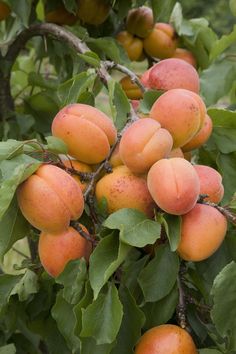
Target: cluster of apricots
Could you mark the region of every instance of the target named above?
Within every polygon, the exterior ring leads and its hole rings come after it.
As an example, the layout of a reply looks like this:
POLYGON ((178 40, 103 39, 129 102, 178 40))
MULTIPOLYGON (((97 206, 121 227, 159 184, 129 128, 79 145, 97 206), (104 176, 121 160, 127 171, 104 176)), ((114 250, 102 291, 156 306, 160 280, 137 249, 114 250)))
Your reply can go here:
POLYGON ((152 10, 146 6, 135 8, 130 10, 127 16, 126 23, 126 30, 119 32, 116 38, 118 42, 122 45, 131 61, 139 61, 144 59, 146 55, 153 58, 164 59, 173 57, 174 58, 178 58, 187 61, 196 68, 196 61, 192 53, 186 49, 182 48, 178 48, 178 40, 177 35, 172 25, 167 23, 154 23, 152 10))

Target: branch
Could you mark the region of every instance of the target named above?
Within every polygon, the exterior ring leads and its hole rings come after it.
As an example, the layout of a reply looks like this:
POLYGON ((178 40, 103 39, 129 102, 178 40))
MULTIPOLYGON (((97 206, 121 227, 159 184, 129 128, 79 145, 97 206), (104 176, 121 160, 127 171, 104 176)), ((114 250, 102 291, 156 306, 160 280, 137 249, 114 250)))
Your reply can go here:
POLYGON ((232 224, 236 225, 236 214, 231 212, 229 208, 224 207, 220 206, 217 204, 207 201, 203 200, 209 195, 200 195, 198 202, 198 203, 211 206, 212 207, 216 209, 229 220, 232 224))
POLYGON ((91 235, 84 231, 80 225, 77 221, 71 221, 70 225, 75 229, 77 230, 80 235, 88 241, 92 243, 93 244, 97 243, 96 242, 96 240, 92 237, 91 236, 91 235))

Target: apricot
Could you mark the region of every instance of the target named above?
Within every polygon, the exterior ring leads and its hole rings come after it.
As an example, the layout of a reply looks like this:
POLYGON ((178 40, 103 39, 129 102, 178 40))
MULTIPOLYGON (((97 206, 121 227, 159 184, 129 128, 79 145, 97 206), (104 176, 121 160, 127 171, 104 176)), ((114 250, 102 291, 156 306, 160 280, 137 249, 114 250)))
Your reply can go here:
POLYGON ((129 76, 124 76, 120 81, 120 85, 121 83, 122 88, 125 92, 127 97, 130 99, 134 100, 138 100, 142 98, 143 96, 143 94, 141 90, 138 86, 138 85, 132 82, 129 76))
POLYGON ((181 59, 192 65, 195 69, 197 67, 197 63, 195 58, 193 54, 188 50, 183 48, 176 48, 176 49, 172 57, 172 58, 176 58, 181 59))
POLYGON ((192 338, 187 331, 183 329, 178 326, 170 324, 166 324, 151 328, 146 332, 144 334, 140 339, 135 349, 135 354, 197 354, 197 349, 194 343, 192 338))
POLYGON ((65 7, 62 5, 58 7, 49 11, 45 10, 45 18, 46 22, 49 22, 54 23, 60 25, 73 25, 76 23, 77 19, 77 17, 73 14, 67 11, 65 7))
POLYGON ((211 118, 206 114, 205 117, 204 123, 202 127, 196 135, 186 144, 182 147, 182 149, 184 152, 188 152, 192 150, 196 149, 200 147, 205 143, 206 143, 210 136, 212 132, 213 126, 211 118))
POLYGON ((64 230, 69 226, 70 220, 76 220, 83 214, 84 204, 83 195, 79 186, 71 176, 63 170, 55 166, 46 164, 48 165, 41 165, 34 175, 32 175, 18 187, 17 192, 18 203, 22 213, 27 220, 35 227, 40 230, 52 233, 60 232, 64 230))
POLYGON ((131 61, 138 61, 141 57, 143 53, 143 44, 142 40, 138 38, 133 36, 133 35, 126 31, 122 31, 121 33, 120 31, 116 37, 116 40, 122 45, 128 56, 131 61))
POLYGON ((11 11, 11 10, 7 3, 6 3, 2 1, 0 1, 0 21, 3 21, 4 20, 10 15, 11 11))
POLYGON ((118 166, 123 165, 123 162, 120 156, 119 145, 121 144, 118 144, 113 152, 109 161, 109 162, 113 168, 118 166))
POLYGON ((136 120, 132 125, 127 128, 122 137, 120 143, 120 147, 119 149, 121 158, 124 164, 134 173, 141 174, 146 173, 153 164, 157 161, 163 158, 168 156, 171 150, 173 144, 173 140, 169 132, 165 129, 161 128, 160 124, 154 120, 150 118, 136 120))
POLYGON ((105 0, 78 0, 78 8, 77 15, 80 20, 85 23, 93 25, 99 25, 103 23, 107 18, 109 14, 111 8, 109 2, 105 0))
POLYGON ((206 259, 212 255, 220 246, 223 241, 226 234, 227 228, 227 221, 225 217, 216 209, 208 205, 201 204, 197 204, 191 211, 186 214, 182 216, 181 233, 181 239, 177 250, 181 258, 188 261, 201 261, 206 259))
POLYGON ((148 172, 147 181, 148 188, 152 197, 158 206, 166 212, 170 214, 179 215, 185 214, 193 208, 197 202, 200 191, 200 184, 198 176, 192 165, 186 159, 176 157, 178 158, 163 159, 156 162, 148 172))
POLYGON ((142 6, 137 8, 131 9, 128 13, 126 23, 126 27, 128 32, 141 38, 146 38, 149 34, 153 28, 154 24, 152 11, 149 7, 145 6, 142 6))
POLYGON ((174 29, 170 24, 164 23, 156 23, 153 30, 151 32, 144 40, 143 43, 144 49, 147 54, 152 57, 163 59, 172 57, 176 49, 177 45, 177 41, 176 34, 174 29))
POLYGON ((146 180, 133 174, 126 166, 119 166, 114 168, 112 173, 108 174, 100 179, 97 183, 95 192, 98 202, 100 202, 104 196, 107 202, 108 212, 109 214, 123 208, 134 208, 146 214, 147 216, 152 217, 153 215, 154 203, 150 194, 148 190, 146 180))
POLYGON ((195 68, 191 65, 183 60, 174 58, 170 58, 161 61, 153 66, 149 71, 148 83, 148 87, 159 90, 164 90, 164 91, 176 88, 181 88, 189 90, 194 92, 198 94, 200 89, 200 82, 198 74, 195 68))
POLYGON ((140 80, 141 80, 141 81, 146 88, 151 88, 149 82, 149 76, 150 72, 153 67, 150 68, 143 73, 140 80))
POLYGON ((117 133, 113 123, 108 116, 99 110, 91 106, 84 104, 72 104, 65 107, 57 113, 52 123, 52 134, 57 137, 62 139, 67 144, 69 153, 73 157, 78 160, 90 164, 95 164, 104 160, 108 155, 110 151, 110 146, 115 142, 117 133))
POLYGON ((219 172, 215 170, 215 169, 208 166, 200 165, 195 165, 193 166, 198 175, 200 182, 200 194, 205 194, 209 196, 203 200, 208 201, 218 204, 221 201, 224 195, 224 188, 222 184, 222 177, 219 172))
MULTIPOLYGON (((49 232, 41 232, 39 239, 38 250, 40 260, 42 265, 47 273, 53 277, 57 277, 64 269, 67 263, 72 260, 79 259, 83 257, 88 261, 90 254, 92 250, 91 243, 83 237, 82 237, 78 231, 71 227, 57 234, 53 234, 49 232)), ((88 230, 84 226, 80 224, 81 229, 88 234, 88 230)))
MULTIPOLYGON (((73 168, 78 171, 82 172, 89 173, 93 172, 92 167, 80 161, 74 160, 70 159, 72 160, 63 160, 63 163, 66 167, 73 168)), ((79 176, 71 174, 74 179, 78 184, 83 192, 84 192, 86 188, 88 183, 83 182, 82 184, 81 179, 79 176)))
POLYGON ((174 148, 176 149, 172 149, 168 156, 168 158, 178 157, 183 158, 184 158, 184 155, 182 150, 180 149, 182 148, 174 148))
POLYGON ((174 148, 181 147, 191 140, 201 128, 204 122, 206 109, 205 105, 200 96, 188 90, 182 89, 173 89, 166 92, 157 99, 153 105, 150 112, 151 117, 159 122, 163 128, 167 129, 172 135, 174 143, 174 148))

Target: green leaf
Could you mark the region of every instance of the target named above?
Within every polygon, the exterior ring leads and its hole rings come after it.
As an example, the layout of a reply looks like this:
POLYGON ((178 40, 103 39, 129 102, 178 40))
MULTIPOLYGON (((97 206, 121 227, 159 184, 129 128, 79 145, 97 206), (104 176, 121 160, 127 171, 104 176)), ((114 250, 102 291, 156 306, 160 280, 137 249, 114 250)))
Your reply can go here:
POLYGON ((127 97, 120 85, 116 80, 110 79, 108 82, 109 99, 113 120, 118 130, 121 130, 125 125, 127 121, 129 112, 130 112, 130 105, 127 97))
POLYGON ((230 154, 219 154, 216 162, 220 172, 223 177, 224 193, 224 195, 222 203, 227 204, 231 199, 233 195, 236 190, 236 156, 235 152, 230 154))
POLYGON ((16 348, 14 344, 10 344, 0 347, 0 354, 16 354, 16 348))
POLYGON ((230 0, 229 3, 230 9, 233 15, 236 16, 236 1, 234 0, 230 0))
POLYGON ((16 276, 4 274, 1 274, 0 277, 0 314, 4 308, 7 304, 9 300, 12 290, 20 280, 21 278, 21 276, 20 275, 16 276))
POLYGON ((211 312, 211 316, 214 323, 219 334, 223 337, 227 337, 227 338, 231 344, 233 350, 236 350, 236 310, 235 303, 236 285, 235 281, 236 273, 236 262, 231 262, 218 274, 214 281, 213 286, 211 292, 213 299, 213 307, 211 312))
POLYGON ((104 344, 100 345, 96 344, 96 341, 92 338, 83 338, 82 337, 81 342, 80 354, 89 354, 93 353, 100 354, 109 354, 111 353, 111 349, 114 347, 115 343, 116 342, 109 344, 104 344))
POLYGON ((8 140, 4 142, 0 142, 0 161, 5 160, 9 160, 18 155, 22 154, 23 152, 24 144, 25 144, 24 142, 11 139, 8 140))
POLYGON ((35 86, 40 87, 46 89, 53 90, 57 89, 58 84, 58 80, 54 80, 47 78, 46 80, 41 74, 34 72, 30 72, 28 75, 28 82, 30 86, 35 86))
POLYGON ((113 232, 112 234, 102 239, 97 246, 90 257, 89 264, 90 264, 89 271, 89 276, 92 288, 94 292, 94 298, 96 299, 98 295, 100 290, 110 277, 125 259, 131 247, 119 241, 118 235, 113 232))
POLYGON ((178 245, 180 241, 181 233, 181 226, 182 220, 180 216, 171 215, 169 214, 165 214, 165 215, 163 218, 165 222, 164 223, 166 233, 170 244, 170 248, 173 252, 177 250, 178 245))
POLYGON ((30 295, 34 294, 38 292, 39 285, 38 284, 38 278, 36 274, 28 268, 20 280, 14 287, 11 292, 10 296, 17 294, 19 299, 19 301, 26 301, 30 296, 30 295))
POLYGON ((22 22, 25 27, 28 27, 29 20, 31 11, 31 5, 32 7, 33 0, 8 0, 9 3, 15 14, 20 18, 22 22))
POLYGON ((108 37, 104 37, 100 38, 89 38, 86 42, 90 48, 94 51, 98 53, 99 56, 104 58, 106 57, 112 60, 117 63, 121 63, 121 57, 120 50, 114 38, 108 37))
POLYGON ((47 136, 49 137, 45 137, 47 144, 46 149, 51 152, 58 154, 68 154, 68 148, 64 141, 59 138, 52 136, 47 136))
POLYGON ((120 297, 123 307, 124 314, 121 325, 120 330, 116 339, 116 343, 115 347, 111 352, 111 354, 128 354, 132 353, 132 349, 140 337, 141 335, 141 329, 145 321, 145 318, 143 313, 138 307, 133 296, 131 294, 127 288, 121 287, 119 291, 120 297))
POLYGON ((141 109, 139 110, 145 114, 148 114, 150 111, 152 107, 155 102, 163 93, 163 91, 159 90, 150 90, 146 92, 145 91, 143 99, 141 100, 139 108, 141 109))
POLYGON ((232 32, 230 34, 224 35, 218 40, 215 42, 210 54, 210 60, 214 60, 216 58, 222 53, 229 47, 234 43, 236 42, 236 25, 235 25, 232 32))
POLYGON ((129 260, 123 265, 122 269, 122 273, 121 282, 124 286, 128 288, 131 293, 136 295, 137 286, 139 289, 139 285, 137 281, 139 275, 142 270, 147 263, 148 259, 149 259, 149 255, 147 255, 137 260, 133 260, 129 262, 129 260))
POLYGON ((167 245, 161 245, 156 250, 155 256, 142 271, 138 277, 138 281, 140 285, 143 292, 144 296, 146 302, 154 302, 162 299, 169 294, 174 285, 176 281, 179 269, 179 261, 178 256, 174 253, 172 253, 167 245))
POLYGON ((110 344, 115 340, 121 324, 123 313, 122 305, 119 299, 118 292, 114 284, 109 284, 108 290, 105 294, 100 293, 97 299, 90 305, 84 310, 82 310, 82 326, 81 337, 93 337, 98 345, 103 344, 110 344))
POLYGON ((160 22, 157 20, 161 20, 163 22, 168 22, 171 11, 175 3, 175 0, 167 0, 163 2, 163 0, 151 0, 152 10, 153 8, 154 21, 156 22, 160 22))
POLYGON ((222 354, 222 352, 221 352, 216 349, 211 349, 207 348, 205 349, 201 349, 199 350, 199 354, 222 354))
POLYGON ((120 238, 123 242, 132 246, 139 247, 143 247, 149 244, 154 244, 160 236, 161 229, 161 225, 157 222, 149 219, 147 219, 146 215, 139 211, 134 209, 121 209, 114 213, 109 216, 105 221, 103 225, 111 229, 116 229, 120 230, 120 238))
POLYGON ((92 52, 88 52, 90 51, 87 52, 83 54, 78 54, 80 53, 76 54, 87 63, 92 66, 96 68, 98 68, 100 65, 100 59, 96 53, 92 52))

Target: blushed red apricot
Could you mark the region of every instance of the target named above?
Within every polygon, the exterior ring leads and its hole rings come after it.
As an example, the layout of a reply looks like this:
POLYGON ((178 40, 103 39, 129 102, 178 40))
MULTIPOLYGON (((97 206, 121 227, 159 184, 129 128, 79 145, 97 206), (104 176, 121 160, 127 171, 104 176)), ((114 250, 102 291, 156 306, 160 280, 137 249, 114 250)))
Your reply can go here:
POLYGON ((146 173, 153 164, 157 161, 163 158, 167 157, 171 150, 173 144, 173 140, 169 132, 165 129, 161 128, 160 124, 156 121, 150 118, 146 118, 135 121, 131 126, 130 125, 124 133, 121 139, 119 149, 121 158, 124 164, 134 173, 141 174, 146 173))
MULTIPOLYGON (((63 160, 63 164, 67 167, 69 168, 73 168, 78 171, 81 172, 90 173, 93 171, 91 166, 88 165, 80 161, 69 159, 71 160, 63 160)), ((79 185, 82 191, 83 192, 84 192, 86 188, 88 183, 83 182, 82 184, 81 179, 78 175, 73 175, 72 173, 72 176, 74 179, 79 185)))
POLYGON ((107 202, 108 213, 112 213, 120 209, 125 208, 134 208, 146 214, 147 216, 151 217, 153 216, 154 204, 153 200, 148 190, 146 180, 143 178, 135 175, 125 166, 119 166, 114 168, 112 173, 106 175, 100 179, 97 183, 95 192, 98 202, 100 202, 104 196, 107 202))
POLYGON ((188 152, 192 150, 196 149, 203 145, 205 143, 206 143, 210 136, 212 132, 213 126, 211 118, 207 115, 205 117, 204 123, 202 127, 196 135, 186 144, 182 147, 182 148, 184 152, 188 152))
POLYGON ((171 158, 169 159, 162 159, 155 163, 148 172, 147 180, 148 188, 152 197, 158 206, 166 212, 170 214, 179 215, 185 214, 193 208, 197 202, 200 190, 200 182, 197 174, 191 163, 182 158, 171 158))
POLYGON ((201 128, 205 118, 205 112, 206 110, 205 105, 200 96, 188 90, 182 89, 173 89, 166 92, 157 99, 153 105, 150 112, 150 116, 161 124, 161 126, 169 131, 173 138, 174 144, 174 148, 181 147, 191 140, 201 128))
POLYGON ((142 57, 143 53, 143 44, 142 40, 136 37, 135 37, 130 33, 126 31, 122 31, 121 33, 120 31, 116 37, 116 40, 121 44, 127 53, 128 56, 131 61, 136 61, 140 59, 142 57))
POLYGON ((140 339, 135 349, 135 354, 197 354, 197 349, 192 338, 187 331, 183 329, 178 326, 170 324, 166 324, 158 326, 152 328, 146 332, 144 334, 140 339))
POLYGON ((95 108, 86 104, 72 104, 65 107, 57 113, 52 123, 52 134, 57 137, 62 139, 68 145, 69 154, 78 160, 90 164, 95 164, 104 160, 108 155, 110 151, 110 146, 115 142, 117 133, 113 123, 106 114, 95 108))
POLYGON ((182 48, 176 48, 176 49, 172 57, 173 58, 177 58, 185 61, 190 64, 195 68, 197 67, 197 65, 196 60, 194 56, 189 50, 182 48))
POLYGON ((212 255, 220 246, 223 241, 226 234, 227 228, 227 221, 225 217, 216 209, 208 205, 201 204, 197 204, 191 211, 186 214, 182 216, 181 233, 181 239, 177 250, 181 258, 188 261, 201 261, 206 259, 212 255))
POLYGON ((149 71, 148 82, 148 87, 159 90, 163 90, 166 91, 171 89, 180 88, 186 89, 194 92, 198 94, 200 89, 200 83, 199 76, 196 70, 193 66, 186 62, 180 59, 173 58, 169 58, 161 61, 153 66, 149 71))
POLYGON ((71 219, 76 220, 82 215, 84 207, 84 201, 82 192, 79 186, 70 175, 58 167, 51 165, 41 165, 34 175, 32 175, 18 187, 17 192, 18 203, 22 213, 27 220, 35 227, 40 230, 46 231, 52 233, 60 232, 66 229, 69 225, 71 219))
POLYGON ((198 175, 200 183, 200 194, 205 194, 209 196, 203 200, 208 201, 218 204, 221 201, 224 195, 224 188, 222 182, 222 177, 219 172, 212 168, 208 166, 200 165, 195 165, 193 166, 198 175))
POLYGON ((128 98, 134 100, 138 100, 142 98, 143 96, 143 94, 141 90, 138 86, 138 85, 132 82, 129 76, 124 76, 120 81, 120 83, 128 98))
MULTIPOLYGON (((91 243, 80 235, 78 231, 71 227, 68 228, 68 229, 57 234, 52 234, 48 232, 41 232, 38 247, 38 251, 41 263, 45 270, 53 277, 57 277, 64 269, 67 263, 72 260, 79 259, 83 257, 88 261, 90 254, 92 250, 91 243)), ((88 230, 84 226, 80 224, 81 229, 88 234, 88 230)))

